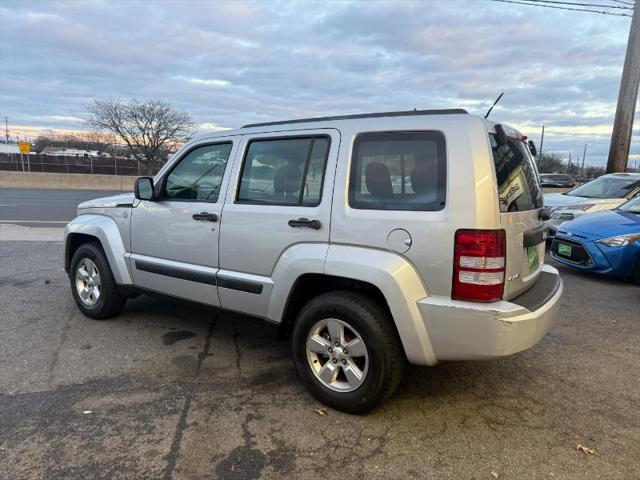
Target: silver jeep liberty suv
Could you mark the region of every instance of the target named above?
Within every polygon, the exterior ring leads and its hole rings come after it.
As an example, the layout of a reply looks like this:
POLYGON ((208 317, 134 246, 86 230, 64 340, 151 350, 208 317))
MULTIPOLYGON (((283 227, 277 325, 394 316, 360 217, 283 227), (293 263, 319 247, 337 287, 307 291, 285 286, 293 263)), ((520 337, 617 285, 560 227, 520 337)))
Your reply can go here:
POLYGON ((339 116, 248 125, 238 130, 199 135, 183 146, 154 178, 137 178, 135 193, 84 202, 65 230, 65 264, 75 302, 88 318, 105 319, 117 315, 132 292, 158 293, 255 316, 277 324, 291 334, 295 365, 302 382, 317 399, 332 407, 352 413, 364 413, 389 397, 399 384, 405 364, 432 365, 439 361, 489 359, 513 354, 535 345, 550 328, 563 288, 557 270, 544 264, 546 232, 538 173, 532 157, 533 144, 514 129, 458 110, 430 110, 339 116))

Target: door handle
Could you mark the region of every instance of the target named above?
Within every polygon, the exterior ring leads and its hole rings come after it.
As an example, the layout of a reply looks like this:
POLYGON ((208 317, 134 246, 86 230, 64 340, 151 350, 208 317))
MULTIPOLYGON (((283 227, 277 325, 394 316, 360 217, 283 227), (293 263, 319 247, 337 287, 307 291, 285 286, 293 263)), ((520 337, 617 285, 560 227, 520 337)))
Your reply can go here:
POLYGON ((295 228, 311 228, 317 230, 321 228, 321 222, 318 220, 312 220, 305 218, 300 218, 296 219, 292 219, 288 221, 288 225, 295 228))
POLYGON ((193 220, 202 221, 217 222, 218 218, 217 214, 213 213, 203 212, 199 213, 197 213, 192 215, 193 220))

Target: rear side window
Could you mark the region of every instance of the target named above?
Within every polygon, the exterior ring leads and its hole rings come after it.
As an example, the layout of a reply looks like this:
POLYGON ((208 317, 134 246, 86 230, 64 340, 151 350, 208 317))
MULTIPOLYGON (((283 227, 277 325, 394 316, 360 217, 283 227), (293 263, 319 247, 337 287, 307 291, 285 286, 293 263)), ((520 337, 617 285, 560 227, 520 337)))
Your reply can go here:
POLYGON ((366 133, 357 136, 354 143, 349 184, 349 205, 356 209, 433 211, 442 209, 445 205, 446 189, 446 171, 445 138, 440 132, 400 132, 366 133))
POLYGON ((537 169, 527 147, 524 142, 508 137, 505 145, 499 145, 494 134, 490 134, 490 139, 497 179, 500 211, 503 213, 507 212, 533 210, 543 207, 543 195, 540 187, 537 169))
POLYGON ((321 201, 323 180, 330 143, 327 137, 295 138, 254 140, 249 143, 246 152, 237 199, 239 203, 317 206, 321 201))

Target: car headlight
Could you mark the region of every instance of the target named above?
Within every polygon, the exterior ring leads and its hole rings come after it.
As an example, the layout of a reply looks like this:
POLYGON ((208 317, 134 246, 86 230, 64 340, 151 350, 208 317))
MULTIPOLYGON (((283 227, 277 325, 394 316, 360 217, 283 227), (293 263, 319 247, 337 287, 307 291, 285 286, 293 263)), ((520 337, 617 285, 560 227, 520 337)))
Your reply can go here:
POLYGON ((595 204, 581 204, 579 205, 572 205, 563 207, 563 209, 568 210, 577 210, 586 211, 595 206, 595 204))
POLYGON ((640 233, 633 233, 635 234, 620 235, 607 238, 598 241, 598 243, 601 243, 611 247, 618 247, 625 246, 634 242, 640 239, 640 233))
POLYGON ((573 220, 576 216, 572 213, 566 213, 558 212, 560 213, 555 213, 550 217, 553 219, 565 220, 565 221, 569 220, 573 220))

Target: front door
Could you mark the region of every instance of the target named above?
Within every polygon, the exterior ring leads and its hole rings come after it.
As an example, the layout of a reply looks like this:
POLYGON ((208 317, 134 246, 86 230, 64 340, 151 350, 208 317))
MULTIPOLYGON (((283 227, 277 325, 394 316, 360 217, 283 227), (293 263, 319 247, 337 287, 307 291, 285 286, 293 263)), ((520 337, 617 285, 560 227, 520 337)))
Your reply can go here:
POLYGON ((336 159, 340 141, 339 131, 331 129, 301 131, 289 136, 278 134, 243 135, 241 150, 243 154, 242 162, 235 162, 236 168, 224 208, 220 242, 220 269, 218 275, 218 290, 223 307, 256 315, 265 315, 273 284, 272 275, 280 259, 291 259, 295 246, 316 243, 326 246, 329 240, 331 201, 336 159))
POLYGON ((215 143, 198 144, 186 151, 155 186, 159 191, 157 201, 143 201, 133 210, 131 222, 131 248, 130 261, 135 285, 155 291, 215 306, 220 306, 216 285, 216 275, 218 268, 218 244, 223 197, 224 187, 228 181, 227 164, 234 152, 233 138, 224 138, 215 143))

